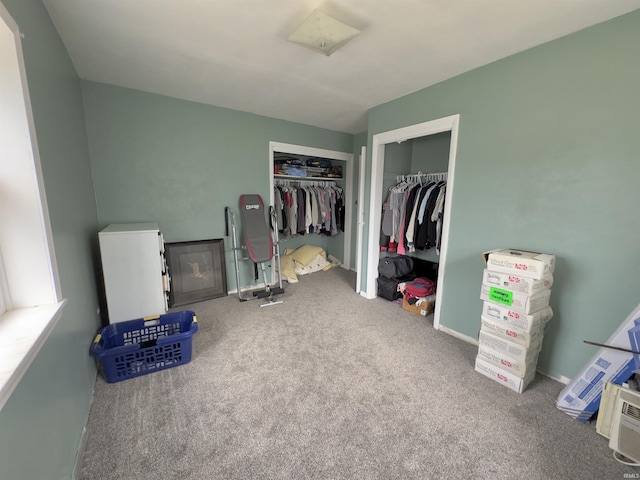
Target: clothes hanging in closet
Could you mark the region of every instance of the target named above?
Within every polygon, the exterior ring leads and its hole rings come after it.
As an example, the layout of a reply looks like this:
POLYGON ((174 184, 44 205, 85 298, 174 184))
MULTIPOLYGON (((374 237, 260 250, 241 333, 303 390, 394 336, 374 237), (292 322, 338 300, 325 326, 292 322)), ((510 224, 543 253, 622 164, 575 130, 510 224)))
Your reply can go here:
POLYGON ((383 208, 382 233, 389 237, 389 245, 397 244, 397 252, 401 254, 411 253, 420 250, 435 248, 437 253, 440 253, 442 226, 446 188, 446 180, 436 180, 439 178, 447 178, 442 174, 437 174, 435 181, 430 179, 428 174, 408 175, 389 189, 387 199, 383 208))
POLYGON ((275 208, 279 232, 285 236, 303 235, 310 233, 329 235, 336 235, 344 230, 344 210, 343 189, 333 184, 318 185, 314 184, 291 184, 288 180, 274 185, 275 208))

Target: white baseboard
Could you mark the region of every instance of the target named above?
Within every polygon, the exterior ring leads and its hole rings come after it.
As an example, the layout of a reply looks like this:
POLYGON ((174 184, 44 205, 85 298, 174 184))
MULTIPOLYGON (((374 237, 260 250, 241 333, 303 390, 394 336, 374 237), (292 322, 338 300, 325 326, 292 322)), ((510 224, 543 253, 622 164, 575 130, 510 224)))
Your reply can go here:
POLYGON ((441 325, 440 324, 438 330, 443 331, 443 332, 462 340, 473 345, 477 346, 478 344, 478 340, 451 329, 445 326, 441 325))
POLYGON ((74 468, 72 474, 72 480, 79 478, 80 474, 80 469, 82 462, 83 455, 86 448, 87 438, 87 429, 85 425, 82 431, 76 455, 74 468))
MULTIPOLYGON (((74 480, 79 477, 80 472, 79 470, 81 466, 83 455, 85 451, 87 442, 87 423, 83 428, 76 453, 75 464, 72 473, 72 480, 74 480)), ((99 373, 96 368, 96 376, 91 393, 91 400, 89 408, 89 413, 93 403, 95 392, 95 382, 99 373)), ((87 422, 88 424, 88 415, 87 417, 87 422)))
MULTIPOLYGON (((451 329, 440 324, 439 330, 462 340, 466 342, 478 346, 478 341, 473 338, 451 329)), ((547 372, 539 370, 535 370, 540 374, 565 385, 570 383, 571 379, 561 375, 559 376, 553 375, 547 372)))
POLYGON ((537 370, 537 372, 545 376, 565 385, 568 385, 571 381, 571 379, 561 375, 559 376, 553 375, 547 372, 539 370, 537 370))
MULTIPOLYGON (((246 287, 240 289, 242 293, 250 292, 254 290, 256 290, 265 289, 266 287, 264 283, 259 283, 261 284, 256 284, 250 287, 246 287)), ((228 295, 237 294, 238 292, 237 288, 236 288, 232 290, 228 290, 228 295)))

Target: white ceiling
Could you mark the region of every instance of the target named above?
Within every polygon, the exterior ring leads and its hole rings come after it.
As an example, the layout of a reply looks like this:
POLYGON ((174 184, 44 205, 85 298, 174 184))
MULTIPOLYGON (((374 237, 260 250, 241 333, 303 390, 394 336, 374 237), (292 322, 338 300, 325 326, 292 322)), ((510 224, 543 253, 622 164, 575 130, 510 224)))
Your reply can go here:
POLYGON ((81 78, 145 91, 350 133, 359 133, 367 130, 366 115, 370 108, 507 56, 640 8, 637 0, 340 0, 329 2, 318 0, 43 0, 81 78), (287 41, 287 37, 316 8, 363 31, 333 55, 327 57, 287 41))

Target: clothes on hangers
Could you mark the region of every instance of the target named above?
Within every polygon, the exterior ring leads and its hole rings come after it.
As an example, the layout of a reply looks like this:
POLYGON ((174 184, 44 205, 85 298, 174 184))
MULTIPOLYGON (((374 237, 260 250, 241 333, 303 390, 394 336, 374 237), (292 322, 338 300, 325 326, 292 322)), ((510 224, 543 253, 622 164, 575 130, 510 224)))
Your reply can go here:
POLYGON ((279 232, 285 236, 303 235, 310 233, 329 235, 336 235, 344 230, 344 204, 343 189, 336 185, 326 182, 314 182, 307 184, 301 182, 295 184, 287 180, 275 182, 274 190, 275 206, 279 232))
POLYGON ((446 173, 430 174, 415 174, 398 176, 396 185, 389 188, 387 199, 383 207, 382 234, 389 238, 389 242, 397 242, 397 252, 401 254, 411 253, 420 250, 435 248, 438 255, 440 251, 445 196, 446 192, 446 173))

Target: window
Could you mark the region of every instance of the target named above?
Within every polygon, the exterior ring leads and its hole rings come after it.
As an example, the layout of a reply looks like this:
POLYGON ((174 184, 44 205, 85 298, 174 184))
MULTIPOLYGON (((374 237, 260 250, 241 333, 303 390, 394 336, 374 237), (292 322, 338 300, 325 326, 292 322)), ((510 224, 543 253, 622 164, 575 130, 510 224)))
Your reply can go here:
POLYGON ((64 303, 60 292, 44 188, 41 178, 40 165, 27 87, 18 26, 0 2, 0 366, 0 409, 4 405, 58 320, 64 303))
MULTIPOLYGON (((7 288, 6 283, 3 279, 0 279, 0 318, 5 314, 7 310, 3 292, 8 289, 7 288)), ((3 278, 4 276, 4 270, 1 259, 1 254, 0 256, 0 274, 3 278)))

